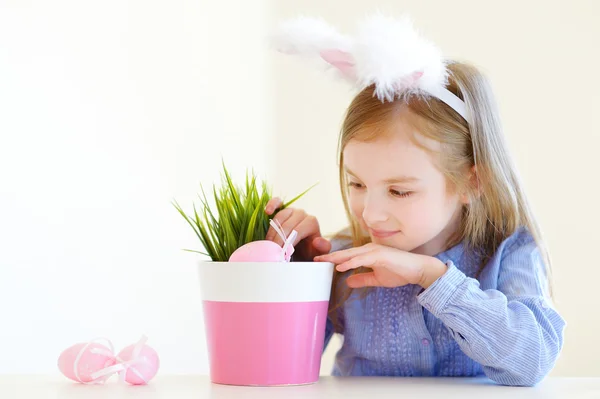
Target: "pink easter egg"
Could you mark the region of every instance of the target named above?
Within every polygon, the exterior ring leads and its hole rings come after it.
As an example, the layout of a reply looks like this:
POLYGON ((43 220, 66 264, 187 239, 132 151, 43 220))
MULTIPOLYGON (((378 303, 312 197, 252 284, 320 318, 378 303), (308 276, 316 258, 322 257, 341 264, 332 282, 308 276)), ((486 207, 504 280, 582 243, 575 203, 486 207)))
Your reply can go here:
POLYGON ((147 345, 143 345, 138 355, 133 360, 133 352, 136 345, 130 345, 123 349, 117 356, 119 361, 125 363, 134 360, 132 364, 127 365, 125 377, 125 381, 133 385, 140 385, 147 384, 156 374, 160 365, 159 357, 154 349, 147 345))
POLYGON ((116 364, 116 359, 109 348, 101 344, 95 343, 78 343, 64 350, 60 355, 58 361, 58 367, 62 374, 74 381, 87 383, 95 380, 90 376, 96 372, 112 365, 116 364))
POLYGON ((251 242, 250 242, 240 247, 235 251, 232 254, 229 259, 229 262, 279 262, 284 260, 281 246, 270 240, 260 240, 251 242))

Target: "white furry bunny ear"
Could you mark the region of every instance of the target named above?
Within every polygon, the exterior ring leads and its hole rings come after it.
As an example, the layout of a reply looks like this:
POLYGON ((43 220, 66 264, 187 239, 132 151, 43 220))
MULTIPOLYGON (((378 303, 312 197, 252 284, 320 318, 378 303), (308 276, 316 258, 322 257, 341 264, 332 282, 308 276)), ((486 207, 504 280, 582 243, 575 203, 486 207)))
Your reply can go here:
POLYGON ((277 30, 271 37, 271 44, 276 50, 286 54, 294 54, 321 59, 337 70, 342 77, 356 84, 357 79, 354 58, 352 54, 353 42, 351 38, 343 35, 320 18, 299 17, 282 22, 277 30))
POLYGON ((417 33, 408 16, 396 18, 376 14, 366 18, 360 25, 355 39, 341 34, 321 19, 302 17, 282 22, 272 38, 272 43, 277 50, 284 53, 301 55, 322 60, 337 70, 341 76, 361 89, 371 85, 375 85, 375 95, 382 101, 393 101, 396 97, 406 94, 430 95, 440 99, 469 121, 464 102, 455 95, 446 89, 448 74, 441 52, 435 45, 417 33))

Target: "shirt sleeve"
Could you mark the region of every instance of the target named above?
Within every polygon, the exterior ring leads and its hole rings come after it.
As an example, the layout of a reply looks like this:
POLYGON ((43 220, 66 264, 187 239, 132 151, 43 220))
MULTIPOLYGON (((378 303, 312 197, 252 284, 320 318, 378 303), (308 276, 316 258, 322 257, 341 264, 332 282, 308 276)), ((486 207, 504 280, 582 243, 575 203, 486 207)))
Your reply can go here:
POLYGON ((563 333, 565 322, 553 307, 547 293, 544 266, 534 241, 531 239, 511 246, 500 261, 497 289, 482 290, 478 281, 468 277, 451 262, 447 262, 448 271, 418 296, 419 303, 445 324, 464 353, 482 366, 485 374, 491 379, 502 385, 533 386, 543 379, 553 368, 563 345, 563 333))

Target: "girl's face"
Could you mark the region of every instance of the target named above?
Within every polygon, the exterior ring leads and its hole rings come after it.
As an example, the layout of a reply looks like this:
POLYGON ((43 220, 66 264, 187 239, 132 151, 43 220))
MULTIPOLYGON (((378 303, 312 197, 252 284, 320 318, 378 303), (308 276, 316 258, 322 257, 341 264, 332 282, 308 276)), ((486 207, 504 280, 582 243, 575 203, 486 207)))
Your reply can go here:
MULTIPOLYGON (((397 248, 406 251, 433 256, 444 250, 446 241, 459 227, 462 206, 464 202, 459 194, 450 189, 443 174, 436 167, 431 153, 415 144, 410 138, 414 129, 407 122, 398 121, 392 134, 367 142, 350 140, 344 148, 344 167, 349 187, 349 202, 352 213, 364 231, 370 235, 372 242, 397 248)), ((421 134, 415 136, 429 148, 439 152, 440 144, 434 141, 427 141, 421 134)))

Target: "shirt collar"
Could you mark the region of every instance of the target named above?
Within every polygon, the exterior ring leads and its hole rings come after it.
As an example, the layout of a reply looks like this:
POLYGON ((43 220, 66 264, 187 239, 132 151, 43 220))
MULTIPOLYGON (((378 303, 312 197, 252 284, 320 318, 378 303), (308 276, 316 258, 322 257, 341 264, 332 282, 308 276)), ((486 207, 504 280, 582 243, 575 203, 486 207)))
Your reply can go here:
POLYGON ((462 263, 465 251, 464 242, 461 242, 434 256, 443 262, 446 263, 449 261, 453 262, 458 268, 462 263))

